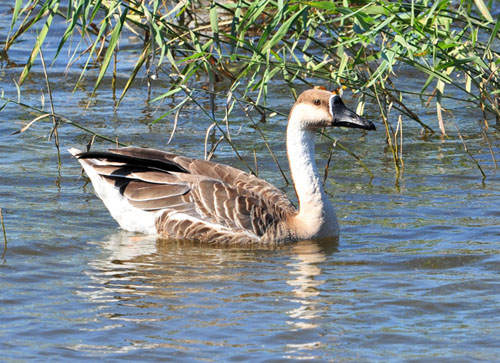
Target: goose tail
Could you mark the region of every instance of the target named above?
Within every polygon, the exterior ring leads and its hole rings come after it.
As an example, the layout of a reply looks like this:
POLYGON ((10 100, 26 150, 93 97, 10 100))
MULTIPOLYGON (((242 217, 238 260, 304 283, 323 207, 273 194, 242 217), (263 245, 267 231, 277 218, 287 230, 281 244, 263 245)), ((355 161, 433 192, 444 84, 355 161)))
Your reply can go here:
POLYGON ((133 232, 138 232, 148 234, 157 234, 155 223, 156 213, 145 211, 131 205, 128 201, 120 192, 120 188, 106 180, 94 170, 94 165, 102 165, 104 162, 98 159, 84 159, 77 157, 83 152, 75 148, 71 148, 67 151, 77 159, 90 179, 96 194, 103 202, 112 216, 119 224, 122 229, 133 232))

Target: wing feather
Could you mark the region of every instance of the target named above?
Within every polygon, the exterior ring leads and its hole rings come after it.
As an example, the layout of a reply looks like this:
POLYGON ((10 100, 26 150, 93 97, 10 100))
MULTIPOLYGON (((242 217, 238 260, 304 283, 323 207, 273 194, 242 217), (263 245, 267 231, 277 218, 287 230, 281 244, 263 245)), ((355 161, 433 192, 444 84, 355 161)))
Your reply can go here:
POLYGON ((104 165, 95 165, 94 168, 100 175, 114 177, 119 178, 136 179, 151 183, 177 183, 179 178, 174 174, 153 170, 152 169, 126 166, 116 166, 109 164, 104 165))
POLYGON ((145 201, 150 200, 163 199, 167 197, 174 196, 184 195, 190 191, 189 185, 183 184, 155 184, 147 183, 140 181, 131 181, 126 186, 123 191, 123 195, 130 200, 139 201, 145 201))
POLYGON ((177 207, 185 207, 186 203, 182 196, 171 196, 173 197, 168 197, 149 200, 133 200, 129 199, 130 204, 137 208, 149 211, 165 209, 174 209, 177 207))

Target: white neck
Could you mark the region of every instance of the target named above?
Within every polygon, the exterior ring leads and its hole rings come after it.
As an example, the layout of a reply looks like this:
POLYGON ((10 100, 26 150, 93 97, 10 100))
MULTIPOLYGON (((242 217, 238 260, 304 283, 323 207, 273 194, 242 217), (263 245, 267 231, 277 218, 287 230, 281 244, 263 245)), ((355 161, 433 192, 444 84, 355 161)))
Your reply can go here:
POLYGON ((301 120, 292 118, 299 117, 298 112, 293 112, 288 123, 287 134, 287 152, 293 181, 299 204, 299 212, 294 218, 293 223, 299 237, 304 239, 324 237, 338 236, 339 230, 337 218, 333 207, 324 191, 315 162, 314 153, 315 131, 303 127, 301 120))

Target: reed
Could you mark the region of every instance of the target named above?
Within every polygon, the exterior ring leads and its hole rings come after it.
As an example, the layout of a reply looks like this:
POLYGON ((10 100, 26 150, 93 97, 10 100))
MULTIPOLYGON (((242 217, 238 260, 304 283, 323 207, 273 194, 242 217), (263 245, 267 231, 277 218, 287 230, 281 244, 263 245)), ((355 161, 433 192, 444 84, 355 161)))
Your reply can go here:
POLYGON ((2 227, 3 236, 4 242, 4 248, 2 254, 1 259, 4 259, 7 251, 7 238, 5 226, 3 216, 3 212, 1 208, 0 209, 0 223, 2 227))
MULTIPOLYGON (((333 88, 341 84, 351 89, 365 102, 371 102, 380 108, 397 173, 402 169, 401 140, 393 129, 402 132, 403 120, 412 120, 421 125, 425 132, 447 134, 443 118, 444 102, 457 99, 481 110, 484 124, 494 121, 500 126, 500 78, 498 71, 500 64, 499 37, 500 19, 493 19, 490 10, 499 3, 490 0, 393 1, 389 2, 377 0, 339 1, 234 0, 230 1, 184 0, 176 2, 163 0, 90 0, 86 1, 36 0, 16 0, 12 16, 12 27, 3 49, 5 55, 19 37, 38 23, 43 23, 18 82, 23 84, 57 16, 65 21, 66 29, 57 48, 55 59, 64 47, 70 47, 74 56, 71 63, 80 63, 82 71, 75 88, 89 74, 90 66, 99 68, 93 90, 101 87, 104 76, 111 73, 116 79, 116 63, 120 60, 120 39, 132 36, 140 40, 136 63, 119 93, 117 108, 141 70, 149 81, 159 79, 168 86, 168 91, 154 98, 155 102, 177 95, 183 99, 171 110, 178 113, 186 102, 195 103, 200 94, 210 98, 210 113, 198 104, 211 123, 238 154, 228 129, 215 120, 216 98, 232 96, 234 103, 227 107, 225 121, 236 106, 244 104, 257 110, 265 121, 267 110, 265 106, 270 81, 283 79, 291 94, 296 95, 296 88, 303 84, 311 86, 319 84, 333 88), (435 104, 437 125, 427 125, 420 119, 419 110, 409 108, 406 101, 411 98, 419 98, 428 105, 435 104), (399 66, 403 66, 425 82, 419 90, 399 85, 395 78, 399 66), (395 114, 391 119, 383 110, 392 109, 395 114)), ((168 117, 169 112, 156 120, 168 117)), ((113 93, 117 85, 113 82, 113 93)))

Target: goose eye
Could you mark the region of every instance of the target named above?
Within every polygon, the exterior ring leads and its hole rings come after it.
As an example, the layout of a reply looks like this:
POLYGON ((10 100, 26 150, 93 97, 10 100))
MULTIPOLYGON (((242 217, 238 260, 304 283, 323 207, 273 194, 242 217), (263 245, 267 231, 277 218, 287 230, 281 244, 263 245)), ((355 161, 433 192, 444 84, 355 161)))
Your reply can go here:
POLYGON ((315 99, 314 102, 315 105, 318 106, 321 104, 321 100, 317 99, 315 99))

